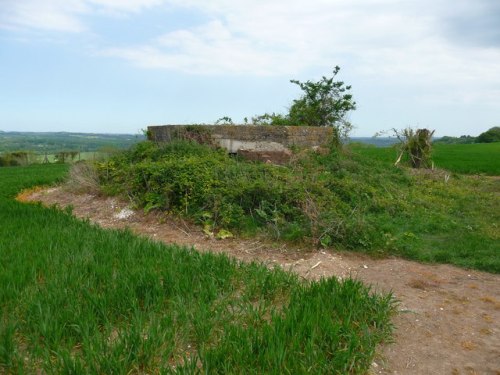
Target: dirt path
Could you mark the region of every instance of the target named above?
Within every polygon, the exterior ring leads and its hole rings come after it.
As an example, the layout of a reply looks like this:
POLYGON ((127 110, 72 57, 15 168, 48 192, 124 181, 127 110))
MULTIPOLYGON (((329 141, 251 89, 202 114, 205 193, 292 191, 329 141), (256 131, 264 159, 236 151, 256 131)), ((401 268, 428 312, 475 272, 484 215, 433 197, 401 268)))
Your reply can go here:
POLYGON ((372 366, 372 374, 500 374, 500 275, 491 274, 444 265, 427 265, 395 258, 378 260, 351 253, 340 253, 303 249, 293 249, 255 240, 217 240, 209 238, 198 229, 181 222, 176 222, 150 214, 146 215, 130 210, 125 203, 109 198, 99 198, 88 194, 74 195, 58 187, 24 196, 20 200, 36 200, 48 205, 73 206, 73 213, 78 217, 84 217, 106 228, 129 228, 136 233, 167 243, 192 246, 201 251, 223 252, 243 261, 258 260, 272 267, 277 265, 309 279, 333 276, 343 278, 351 275, 371 284, 376 290, 391 291, 400 302, 395 320, 395 343, 384 346, 372 366))

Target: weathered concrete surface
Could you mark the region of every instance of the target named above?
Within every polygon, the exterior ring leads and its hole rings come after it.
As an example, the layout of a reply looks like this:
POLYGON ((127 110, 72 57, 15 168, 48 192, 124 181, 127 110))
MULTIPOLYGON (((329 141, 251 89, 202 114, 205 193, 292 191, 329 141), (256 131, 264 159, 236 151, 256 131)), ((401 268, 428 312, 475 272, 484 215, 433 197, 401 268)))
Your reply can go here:
POLYGON ((165 125, 161 126, 148 126, 148 139, 158 142, 169 142, 175 139, 188 139, 225 148, 230 153, 238 154, 248 159, 282 164, 288 161, 292 153, 290 149, 293 147, 304 148, 328 147, 334 136, 333 129, 328 127, 271 126, 243 125, 165 125))

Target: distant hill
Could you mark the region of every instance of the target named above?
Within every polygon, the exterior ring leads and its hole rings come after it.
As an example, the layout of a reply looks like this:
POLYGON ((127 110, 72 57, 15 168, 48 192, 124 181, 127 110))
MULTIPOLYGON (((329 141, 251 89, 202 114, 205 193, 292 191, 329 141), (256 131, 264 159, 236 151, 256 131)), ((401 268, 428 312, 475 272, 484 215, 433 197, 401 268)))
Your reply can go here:
POLYGON ((136 143, 145 139, 145 136, 141 134, 110 134, 88 133, 54 132, 6 132, 0 130, 0 153, 5 152, 19 151, 44 152, 50 153, 62 151, 75 151, 86 152, 97 151, 110 148, 123 149, 127 148, 136 143))
POLYGON ((459 137, 448 136, 444 136, 438 139, 434 140, 434 143, 447 144, 469 144, 476 143, 477 141, 477 137, 475 137, 468 135, 463 135, 459 137))
POLYGON ((462 144, 483 143, 487 143, 500 142, 500 127, 496 126, 497 127, 493 127, 476 137, 468 135, 463 135, 459 137, 444 136, 439 139, 435 141, 435 143, 452 144, 462 144))

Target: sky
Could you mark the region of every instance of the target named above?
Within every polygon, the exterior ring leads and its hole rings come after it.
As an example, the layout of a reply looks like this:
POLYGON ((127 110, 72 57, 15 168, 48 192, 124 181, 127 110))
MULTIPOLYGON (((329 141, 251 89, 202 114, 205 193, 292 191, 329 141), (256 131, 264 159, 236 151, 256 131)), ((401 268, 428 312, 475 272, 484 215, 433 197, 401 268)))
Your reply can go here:
POLYGON ((371 136, 380 131, 407 127, 436 129, 436 136, 476 135, 500 123, 500 0, 175 0, 0 0, 0 131, 57 131, 113 133, 138 133, 149 125, 211 123, 224 116, 231 117, 235 123, 266 112, 284 113, 301 92, 291 79, 316 81, 331 74, 337 64, 341 69, 336 78, 351 86, 357 109, 348 116, 355 128, 353 136, 371 136))

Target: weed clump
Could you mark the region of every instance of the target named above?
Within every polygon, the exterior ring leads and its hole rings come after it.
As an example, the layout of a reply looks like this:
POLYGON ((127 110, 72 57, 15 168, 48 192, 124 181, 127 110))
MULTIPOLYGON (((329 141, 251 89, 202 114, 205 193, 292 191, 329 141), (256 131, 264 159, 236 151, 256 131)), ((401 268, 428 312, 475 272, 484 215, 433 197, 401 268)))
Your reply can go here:
POLYGON ((66 182, 65 187, 72 191, 77 193, 81 192, 96 193, 96 194, 100 192, 100 183, 99 176, 96 169, 93 165, 88 162, 77 162, 69 169, 69 173, 66 182))

